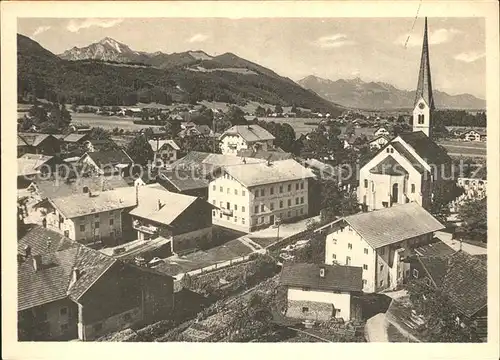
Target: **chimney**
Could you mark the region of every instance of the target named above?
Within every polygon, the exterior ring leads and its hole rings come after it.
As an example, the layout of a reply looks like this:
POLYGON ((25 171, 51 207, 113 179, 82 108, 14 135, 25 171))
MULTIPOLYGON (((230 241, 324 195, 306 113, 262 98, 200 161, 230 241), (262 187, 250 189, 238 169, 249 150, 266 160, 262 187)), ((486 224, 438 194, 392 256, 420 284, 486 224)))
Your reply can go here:
POLYGON ((323 278, 325 277, 325 269, 324 267, 320 267, 320 277, 323 278))
POLYGON ((71 282, 74 283, 80 279, 81 275, 81 270, 76 267, 74 267, 72 271, 72 277, 71 282))
POLYGON ((50 237, 48 237, 47 240, 47 248, 50 249, 51 243, 52 242, 50 237))
POLYGON ((31 256, 31 247, 28 245, 27 244, 24 248, 24 257, 27 258, 31 256))
POLYGON ((35 255, 32 257, 33 267, 35 271, 39 271, 41 268, 41 255, 35 255))

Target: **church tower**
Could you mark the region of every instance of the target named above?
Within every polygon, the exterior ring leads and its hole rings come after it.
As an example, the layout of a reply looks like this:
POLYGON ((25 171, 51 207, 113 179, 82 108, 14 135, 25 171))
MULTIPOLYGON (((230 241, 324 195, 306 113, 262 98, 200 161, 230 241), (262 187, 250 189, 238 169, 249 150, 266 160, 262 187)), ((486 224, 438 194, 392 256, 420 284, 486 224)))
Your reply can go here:
POLYGON ((430 66, 428 41, 427 18, 425 18, 425 24, 421 59, 416 93, 413 114, 413 132, 421 131, 431 138, 431 126, 432 114, 435 108, 434 103, 432 88, 430 66))

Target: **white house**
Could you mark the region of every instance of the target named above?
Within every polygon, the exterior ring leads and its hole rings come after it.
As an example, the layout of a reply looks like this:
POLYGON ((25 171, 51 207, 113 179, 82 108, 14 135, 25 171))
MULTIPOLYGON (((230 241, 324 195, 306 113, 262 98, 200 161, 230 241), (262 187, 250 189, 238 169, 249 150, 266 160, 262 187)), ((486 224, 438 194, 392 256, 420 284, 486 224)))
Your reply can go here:
POLYGON ((292 318, 327 321, 333 318, 342 318, 346 321, 357 320, 361 318, 361 306, 353 296, 362 294, 362 268, 351 266, 292 263, 283 266, 279 283, 287 288, 287 305, 286 316, 292 318))
POLYGON ((486 141, 486 135, 487 137, 486 130, 484 129, 478 129, 474 130, 470 130, 466 132, 463 136, 466 141, 486 141))
POLYGON ((374 136, 378 137, 379 136, 383 135, 388 136, 390 135, 389 131, 385 128, 383 127, 378 128, 374 133, 374 136))
POLYGON ((156 166, 163 167, 170 164, 174 162, 178 159, 178 153, 180 150, 180 148, 174 140, 158 140, 150 140, 148 141, 153 151, 154 155, 154 159, 153 164, 156 166))
POLYGON ((325 253, 325 264, 342 264, 363 267, 363 292, 375 292, 394 287, 409 277, 409 264, 401 261, 406 250, 432 242, 434 232, 444 229, 444 226, 423 208, 416 203, 409 203, 385 209, 343 217, 316 230, 321 233, 326 234, 325 253))
POLYGON ((380 135, 369 141, 369 145, 371 149, 380 149, 387 144, 390 140, 388 136, 384 135, 380 135))
POLYGON ((209 185, 209 202, 218 208, 212 211, 214 224, 247 232, 274 224, 277 219, 287 220, 308 216, 308 180, 315 176, 311 171, 292 159, 273 162, 265 162, 227 166, 222 168, 209 185))
POLYGON ((237 155, 238 151, 244 149, 249 149, 256 145, 261 149, 265 151, 271 150, 272 149, 275 137, 269 132, 263 128, 257 125, 235 125, 227 130, 219 137, 222 154, 237 155))

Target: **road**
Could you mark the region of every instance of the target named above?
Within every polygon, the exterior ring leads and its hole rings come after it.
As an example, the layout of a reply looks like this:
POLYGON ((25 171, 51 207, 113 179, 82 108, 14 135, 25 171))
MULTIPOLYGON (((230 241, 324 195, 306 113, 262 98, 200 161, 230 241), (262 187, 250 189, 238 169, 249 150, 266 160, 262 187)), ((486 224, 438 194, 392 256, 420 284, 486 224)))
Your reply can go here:
POLYGON ((387 331, 388 324, 385 313, 379 313, 374 316, 368 319, 365 326, 365 337, 368 342, 389 342, 387 331))
POLYGON ((464 242, 460 245, 460 241, 456 240, 452 240, 452 235, 448 233, 439 231, 434 234, 438 238, 456 251, 460 250, 460 247, 462 247, 462 250, 472 255, 478 255, 487 254, 487 249, 477 246, 469 244, 464 242))

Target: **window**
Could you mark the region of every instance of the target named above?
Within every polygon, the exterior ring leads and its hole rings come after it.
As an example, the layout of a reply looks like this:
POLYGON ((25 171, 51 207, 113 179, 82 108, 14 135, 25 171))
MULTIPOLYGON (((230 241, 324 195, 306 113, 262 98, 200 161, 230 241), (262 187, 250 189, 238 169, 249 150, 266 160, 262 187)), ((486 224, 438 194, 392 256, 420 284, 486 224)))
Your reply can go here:
POLYGON ((270 210, 273 211, 274 209, 274 203, 270 203, 270 210))
POLYGON ((299 190, 299 185, 300 187, 299 183, 296 183, 296 190, 299 190))
POLYGON ((230 188, 227 188, 227 194, 230 194, 230 188))
POLYGON ((380 282, 380 286, 383 286, 384 284, 384 280, 381 280, 380 282))
POLYGON ((223 188, 224 187, 220 186, 220 192, 223 192, 223 188))
POLYGON ((348 249, 351 250, 352 250, 352 244, 350 243, 348 243, 348 249))
POLYGON ((382 263, 380 266, 380 270, 381 272, 384 268, 384 266, 382 263))
POLYGON ((374 182, 372 181, 371 183, 372 187, 371 185, 372 191, 373 193, 375 191, 374 186, 374 182))
POLYGON ((289 208, 292 204, 292 203, 291 199, 288 199, 288 203, 287 201, 288 205, 289 208))
POLYGON ((351 263, 351 259, 348 255, 346 258, 346 265, 350 265, 351 263))
POLYGON ((216 211, 214 210, 212 210, 212 216, 216 216, 216 211))
POLYGON ((364 187, 367 188, 368 188, 368 181, 366 178, 364 181, 364 187))
POLYGON ((68 324, 61 324, 60 326, 61 332, 66 332, 68 329, 68 324))
POLYGON ((245 206, 242 206, 242 212, 245 212, 245 206))
POLYGON ((301 197, 300 199, 300 203, 303 204, 304 202, 304 197, 301 197))
POLYGON ((389 153, 390 151, 389 147, 388 149, 387 147, 386 152, 389 153))
POLYGON ((279 205, 280 208, 283 208, 283 202, 284 201, 280 200, 279 205))
POLYGON ((242 190, 242 196, 245 196, 246 194, 245 190, 242 190))
POLYGON ((224 207, 223 206, 223 201, 220 201, 220 208, 224 207))
POLYGON ((332 259, 335 260, 336 258, 336 254, 332 254, 332 259))
POLYGON ((226 209, 229 210, 230 210, 230 204, 228 201, 226 204, 226 209))
POLYGON ((254 209, 254 213, 259 213, 259 207, 257 204, 254 209))
POLYGON ((364 248, 364 254, 368 254, 368 249, 366 248, 364 248))
POLYGON ((282 184, 279 188, 279 192, 282 193, 283 193, 283 188, 282 184))
POLYGON ((367 284, 367 280, 365 279, 363 279, 363 285, 366 285, 367 284))
POLYGON ((288 192, 290 192, 292 187, 292 185, 290 184, 288 184, 288 192))
POLYGON ((242 224, 245 224, 245 218, 242 218, 242 224))
POLYGON ((234 206, 234 210, 237 211, 238 210, 238 206, 235 204, 234 206))
POLYGON ((270 195, 273 195, 274 193, 274 187, 271 187, 270 190, 270 195))
POLYGON ((261 189, 260 192, 260 196, 265 196, 265 189, 261 189))
POLYGON ((213 185, 212 189, 214 190, 212 191, 216 191, 216 185, 213 185))
POLYGON ((86 186, 84 187, 83 188, 83 193, 88 193, 89 192, 89 188, 86 186))
POLYGON ((264 204, 261 204, 261 212, 264 212, 265 211, 265 207, 264 204))
POLYGON ((259 191, 257 189, 255 192, 255 197, 256 199, 259 195, 259 191))
POLYGON ((85 226, 86 225, 82 224, 80 226, 80 232, 85 232, 85 226))
POLYGON ((234 189, 234 195, 238 195, 238 190, 236 189, 234 189))
POLYGON ((303 190, 304 188, 304 184, 302 181, 300 184, 300 189, 303 190))
POLYGON ((234 222, 237 222, 238 219, 236 215, 234 218, 234 222))
POLYGON ((123 316, 123 320, 125 321, 129 321, 131 320, 131 316, 130 313, 125 314, 123 316))
POLYGON ((67 307, 64 307, 60 309, 60 315, 67 315, 68 309, 67 307))
POLYGON ((364 264, 363 267, 364 270, 368 270, 368 265, 364 264))
POLYGON ((109 220, 109 225, 112 226, 114 225, 114 219, 112 218, 110 219, 109 220))
POLYGON ((305 313, 309 312, 309 308, 307 307, 302 307, 302 312, 305 313))
POLYGON ((221 211, 219 214, 220 219, 221 218, 222 220, 223 215, 221 211))
POLYGON ((415 193, 415 184, 411 184, 411 193, 415 193))
POLYGON ((102 323, 97 323, 99 324, 95 324, 93 327, 93 329, 96 333, 97 332, 102 330, 102 323))
POLYGON ((298 197, 295 199, 295 204, 298 205, 300 200, 298 197))
POLYGON ((417 269, 413 269, 413 270, 412 274, 414 278, 418 279, 419 273, 417 269))
POLYGON ((228 216, 226 216, 226 220, 229 221, 230 219, 230 217, 228 216))
POLYGON ((99 214, 95 214, 94 216, 95 218, 99 218, 99 214))
POLYGON ((264 223, 264 217, 260 217, 259 220, 259 221, 261 224, 264 223))

